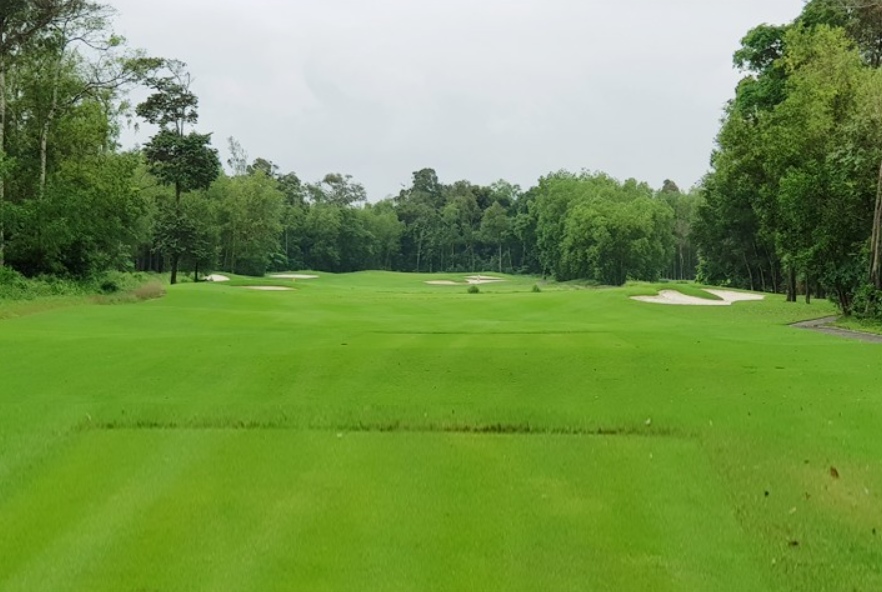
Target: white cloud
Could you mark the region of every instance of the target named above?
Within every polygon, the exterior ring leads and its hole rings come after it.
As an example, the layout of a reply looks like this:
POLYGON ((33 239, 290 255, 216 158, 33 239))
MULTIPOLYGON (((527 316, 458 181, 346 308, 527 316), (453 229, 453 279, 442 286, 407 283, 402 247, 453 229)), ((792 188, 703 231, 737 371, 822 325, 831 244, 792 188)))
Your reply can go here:
POLYGON ((724 103, 731 97, 738 77, 730 62, 741 37, 757 23, 790 21, 801 11, 802 0, 481 0, 256 0, 152 0, 111 0, 119 12, 118 27, 132 43, 154 54, 181 59, 189 63, 201 101, 202 129, 215 132, 215 144, 224 147, 226 136, 236 136, 252 156, 263 156, 311 181, 330 171, 349 172, 365 183, 373 200, 397 191, 415 169, 433 166, 445 182, 465 178, 485 184, 501 177, 528 186, 544 173, 561 168, 604 170, 620 178, 633 176, 657 186, 668 177, 687 187, 705 172, 724 103))

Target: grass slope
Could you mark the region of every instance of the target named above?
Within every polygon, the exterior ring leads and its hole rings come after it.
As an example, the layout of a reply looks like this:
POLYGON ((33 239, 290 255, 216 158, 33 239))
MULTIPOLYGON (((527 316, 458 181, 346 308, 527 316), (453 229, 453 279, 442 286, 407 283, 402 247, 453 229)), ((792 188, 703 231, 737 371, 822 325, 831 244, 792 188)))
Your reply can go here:
POLYGON ((294 282, 296 292, 256 292, 223 283, 174 286, 165 299, 125 307, 75 306, 0 322, 0 590, 247 590, 302 589, 447 590, 874 590, 882 588, 882 441, 877 436, 882 413, 878 346, 788 328, 787 323, 831 314, 826 303, 788 305, 778 299, 719 308, 654 306, 627 299, 640 286, 613 290, 583 290, 549 285, 532 294, 533 278, 514 278, 467 295, 464 287, 427 286, 436 276, 365 273, 294 282))

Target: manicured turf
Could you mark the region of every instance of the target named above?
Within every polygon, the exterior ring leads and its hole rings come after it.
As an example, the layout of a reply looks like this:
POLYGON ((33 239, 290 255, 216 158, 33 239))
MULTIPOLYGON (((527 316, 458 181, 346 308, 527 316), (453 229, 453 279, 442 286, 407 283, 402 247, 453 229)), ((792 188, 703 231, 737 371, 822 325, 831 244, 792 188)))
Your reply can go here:
POLYGON ((467 294, 465 286, 427 286, 425 280, 461 277, 367 273, 290 282, 295 292, 254 292, 247 281, 177 286, 163 299, 135 305, 76 305, 0 320, 0 590, 722 590, 882 590, 882 374, 880 346, 791 329, 787 323, 832 313, 827 303, 788 305, 778 299, 719 308, 658 306, 632 301, 646 286, 584 291, 520 277, 467 294))

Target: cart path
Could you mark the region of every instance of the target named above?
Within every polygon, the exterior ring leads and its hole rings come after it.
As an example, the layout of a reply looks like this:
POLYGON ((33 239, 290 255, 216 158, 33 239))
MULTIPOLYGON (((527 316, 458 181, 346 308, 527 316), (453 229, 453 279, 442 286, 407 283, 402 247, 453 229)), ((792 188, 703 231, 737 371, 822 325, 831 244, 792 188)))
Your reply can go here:
POLYGON ((872 343, 878 343, 882 344, 882 335, 867 333, 829 326, 840 318, 833 316, 793 324, 792 327, 809 330, 848 339, 872 343))

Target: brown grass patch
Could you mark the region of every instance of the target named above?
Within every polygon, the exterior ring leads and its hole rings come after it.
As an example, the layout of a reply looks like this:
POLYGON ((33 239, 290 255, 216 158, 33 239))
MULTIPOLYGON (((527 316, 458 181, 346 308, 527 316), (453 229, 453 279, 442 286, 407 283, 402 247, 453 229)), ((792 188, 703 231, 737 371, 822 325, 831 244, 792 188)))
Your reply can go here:
POLYGON ((136 298, 141 301, 156 299, 163 297, 167 293, 164 287, 159 281, 153 281, 136 288, 133 292, 136 298))
POLYGON ((105 305, 128 304, 162 298, 167 293, 164 287, 159 281, 152 281, 138 287, 131 291, 108 295, 102 295, 94 297, 93 301, 98 304, 105 305))

